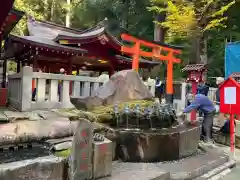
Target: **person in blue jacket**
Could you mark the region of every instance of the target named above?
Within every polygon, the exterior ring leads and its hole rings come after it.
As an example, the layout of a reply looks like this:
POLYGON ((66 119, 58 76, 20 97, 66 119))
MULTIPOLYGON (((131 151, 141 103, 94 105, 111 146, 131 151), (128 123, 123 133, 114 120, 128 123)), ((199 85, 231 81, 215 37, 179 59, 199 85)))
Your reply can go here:
MULTIPOLYGON (((197 94, 202 94, 206 96, 208 96, 209 88, 209 86, 208 85, 204 83, 205 84, 199 84, 197 90, 197 94)), ((199 116, 202 117, 203 117, 203 112, 199 111, 199 116)))
POLYGON ((200 110, 203 114, 202 130, 201 139, 202 140, 206 142, 210 141, 212 137, 213 120, 215 113, 215 107, 212 101, 206 96, 205 96, 203 91, 199 90, 198 94, 195 95, 194 99, 189 106, 186 107, 183 111, 183 113, 188 113, 194 110, 200 110))

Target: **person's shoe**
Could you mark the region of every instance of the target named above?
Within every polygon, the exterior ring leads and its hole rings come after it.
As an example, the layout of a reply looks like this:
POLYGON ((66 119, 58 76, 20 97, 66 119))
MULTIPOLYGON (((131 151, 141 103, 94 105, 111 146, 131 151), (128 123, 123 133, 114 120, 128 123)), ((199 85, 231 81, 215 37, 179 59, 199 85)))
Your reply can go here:
POLYGON ((203 145, 210 147, 215 147, 215 142, 211 139, 207 140, 205 140, 203 141, 203 145))

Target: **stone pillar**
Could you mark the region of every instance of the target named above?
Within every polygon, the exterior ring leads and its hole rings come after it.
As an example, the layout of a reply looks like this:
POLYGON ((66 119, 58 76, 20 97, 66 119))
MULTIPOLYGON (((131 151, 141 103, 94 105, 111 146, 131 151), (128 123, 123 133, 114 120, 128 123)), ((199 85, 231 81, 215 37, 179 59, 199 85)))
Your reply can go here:
POLYGON ((91 122, 85 119, 80 119, 74 134, 72 151, 70 159, 70 165, 71 169, 69 174, 70 178, 68 179, 73 180, 85 180, 92 179, 93 168, 92 161, 92 155, 93 149, 92 144, 93 132, 93 128, 91 122))
POLYGON ((22 69, 21 86, 21 90, 20 88, 21 96, 21 111, 26 111, 31 110, 32 93, 32 83, 33 71, 32 67, 26 66, 22 69))

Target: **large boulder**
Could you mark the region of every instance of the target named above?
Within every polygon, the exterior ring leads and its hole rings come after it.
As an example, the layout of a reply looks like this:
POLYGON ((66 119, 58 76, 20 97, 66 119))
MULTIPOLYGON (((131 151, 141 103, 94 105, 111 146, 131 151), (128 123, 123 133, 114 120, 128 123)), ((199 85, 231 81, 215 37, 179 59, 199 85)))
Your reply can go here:
POLYGON ((112 104, 126 102, 134 100, 149 100, 153 99, 153 96, 146 85, 143 83, 140 77, 136 71, 132 70, 124 70, 114 74, 110 79, 108 79, 110 80, 97 90, 93 96, 89 97, 82 98, 78 97, 71 97, 71 101, 74 106, 79 109, 90 109, 95 106, 106 105, 110 105, 112 104))

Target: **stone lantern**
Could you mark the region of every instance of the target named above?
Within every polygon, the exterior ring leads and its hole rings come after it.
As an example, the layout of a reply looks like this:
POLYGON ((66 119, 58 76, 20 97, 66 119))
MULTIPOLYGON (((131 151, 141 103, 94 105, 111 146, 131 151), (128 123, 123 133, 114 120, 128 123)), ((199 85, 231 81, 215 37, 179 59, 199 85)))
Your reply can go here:
MULTIPOLYGON (((197 92, 197 88, 199 83, 201 83, 205 81, 205 74, 207 69, 206 68, 205 64, 189 64, 191 65, 186 65, 182 70, 183 72, 187 72, 188 74, 187 80, 186 81, 191 84, 192 89, 192 93, 194 96, 197 92)), ((191 120, 196 120, 196 113, 194 110, 191 114, 191 120)))

